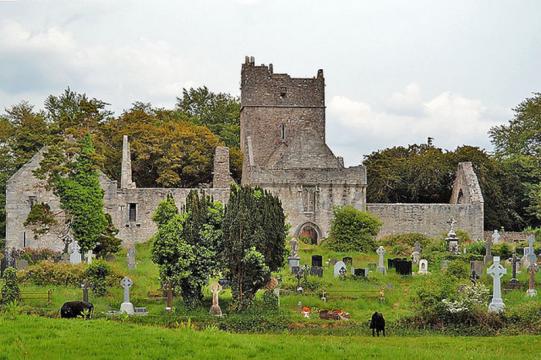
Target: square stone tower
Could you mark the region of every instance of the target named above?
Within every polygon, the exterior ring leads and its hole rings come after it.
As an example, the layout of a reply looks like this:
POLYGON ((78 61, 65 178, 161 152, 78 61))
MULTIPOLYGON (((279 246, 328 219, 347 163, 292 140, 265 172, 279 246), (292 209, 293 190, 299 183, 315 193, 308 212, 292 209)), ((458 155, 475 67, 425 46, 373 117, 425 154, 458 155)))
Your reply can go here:
POLYGON ((274 74, 272 65, 255 65, 254 57, 246 57, 241 70, 241 147, 244 157, 242 179, 243 184, 260 186, 271 191, 279 196, 292 228, 292 235, 310 237, 314 243, 327 235, 332 215, 332 210, 335 206, 348 204, 364 210, 366 197, 366 174, 364 166, 345 168, 342 158, 335 156, 325 142, 325 85, 323 70, 318 70, 317 75, 311 78, 294 78, 286 74, 274 74))

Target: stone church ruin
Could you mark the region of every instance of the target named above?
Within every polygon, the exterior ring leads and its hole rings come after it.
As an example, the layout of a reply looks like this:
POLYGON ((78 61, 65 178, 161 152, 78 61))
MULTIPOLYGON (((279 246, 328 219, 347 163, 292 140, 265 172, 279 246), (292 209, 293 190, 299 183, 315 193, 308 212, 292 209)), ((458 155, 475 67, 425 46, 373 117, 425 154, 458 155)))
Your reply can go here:
MULTIPOLYGON (((382 204, 366 203, 367 172, 363 164, 345 168, 343 159, 335 155, 326 143, 325 84, 323 70, 318 70, 316 76, 309 78, 294 78, 286 74, 273 73, 273 65, 256 65, 253 57, 246 57, 241 69, 241 148, 243 155, 242 184, 259 186, 272 192, 280 198, 291 227, 291 235, 307 237, 317 244, 328 235, 334 206, 350 205, 377 215, 384 223, 379 236, 396 233, 419 232, 431 236, 442 235, 450 218, 456 219, 457 228, 468 232, 473 239, 481 240, 483 236, 483 196, 471 163, 465 162, 458 165, 450 201, 446 204, 382 204)), ((101 174, 100 182, 104 192, 105 211, 110 214, 124 245, 147 241, 157 230, 151 217, 159 202, 169 194, 173 195, 178 207, 182 207, 191 188, 138 188, 132 177, 129 143, 126 135, 123 142, 120 184, 101 174)), ((32 206, 37 203, 46 203, 58 218, 58 224, 64 224, 63 215, 58 198, 32 172, 39 168, 45 150, 43 148, 8 180, 6 192, 6 248, 48 248, 58 251, 65 250, 66 230, 60 225, 51 227, 47 233, 37 236, 24 224, 32 206)), ((228 202, 231 180, 229 166, 229 149, 217 146, 214 157, 213 183, 211 187, 197 189, 220 201, 228 202)))

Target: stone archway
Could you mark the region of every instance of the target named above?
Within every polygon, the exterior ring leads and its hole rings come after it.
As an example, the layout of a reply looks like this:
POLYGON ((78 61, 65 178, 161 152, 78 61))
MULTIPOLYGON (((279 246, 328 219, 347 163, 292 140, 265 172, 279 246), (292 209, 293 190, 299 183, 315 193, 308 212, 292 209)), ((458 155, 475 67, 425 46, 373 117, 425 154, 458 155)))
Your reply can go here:
POLYGON ((311 222, 306 222, 299 226, 295 234, 297 238, 303 237, 305 238, 309 238, 311 243, 315 245, 319 244, 320 241, 322 237, 320 228, 315 224, 311 222))

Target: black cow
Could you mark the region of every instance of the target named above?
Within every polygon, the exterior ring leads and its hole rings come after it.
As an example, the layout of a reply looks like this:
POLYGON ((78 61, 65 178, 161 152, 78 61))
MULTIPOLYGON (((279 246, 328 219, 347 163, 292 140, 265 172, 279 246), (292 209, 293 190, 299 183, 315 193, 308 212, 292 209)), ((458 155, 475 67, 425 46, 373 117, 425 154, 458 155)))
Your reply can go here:
POLYGON ((383 333, 383 336, 385 336, 385 321, 382 313, 375 312, 372 316, 370 323, 370 329, 372 329, 372 334, 374 337, 376 333, 379 338, 380 331, 384 332, 383 333))
POLYGON ((92 315, 93 309, 93 304, 88 302, 80 301, 73 301, 64 303, 60 311, 61 318, 75 318, 80 316, 84 318, 88 318, 92 315), (86 311, 86 316, 85 314, 86 311))

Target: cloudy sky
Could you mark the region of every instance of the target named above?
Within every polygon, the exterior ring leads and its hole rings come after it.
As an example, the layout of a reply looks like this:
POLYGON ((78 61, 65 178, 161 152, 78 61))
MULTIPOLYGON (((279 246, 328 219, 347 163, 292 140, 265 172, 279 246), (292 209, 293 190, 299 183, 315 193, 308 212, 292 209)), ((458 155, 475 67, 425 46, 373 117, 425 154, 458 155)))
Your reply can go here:
POLYGON ((136 101, 150 102, 157 106, 172 107, 183 87, 206 85, 213 90, 239 94, 240 65, 246 55, 256 56, 256 63, 273 63, 275 72, 286 72, 297 77, 314 76, 320 67, 325 70, 328 141, 336 154, 344 156, 347 164, 359 163, 363 155, 385 147, 425 142, 430 135, 437 146, 449 149, 466 143, 491 149, 487 131, 491 126, 505 122, 512 116, 512 108, 534 92, 541 92, 541 1, 471 1, 385 1, 246 0, 186 1, 92 1, 62 0, 46 1, 0 0, 0 109, 26 99, 40 108, 47 94, 58 94, 67 87, 111 103, 111 109, 119 113, 136 101))

